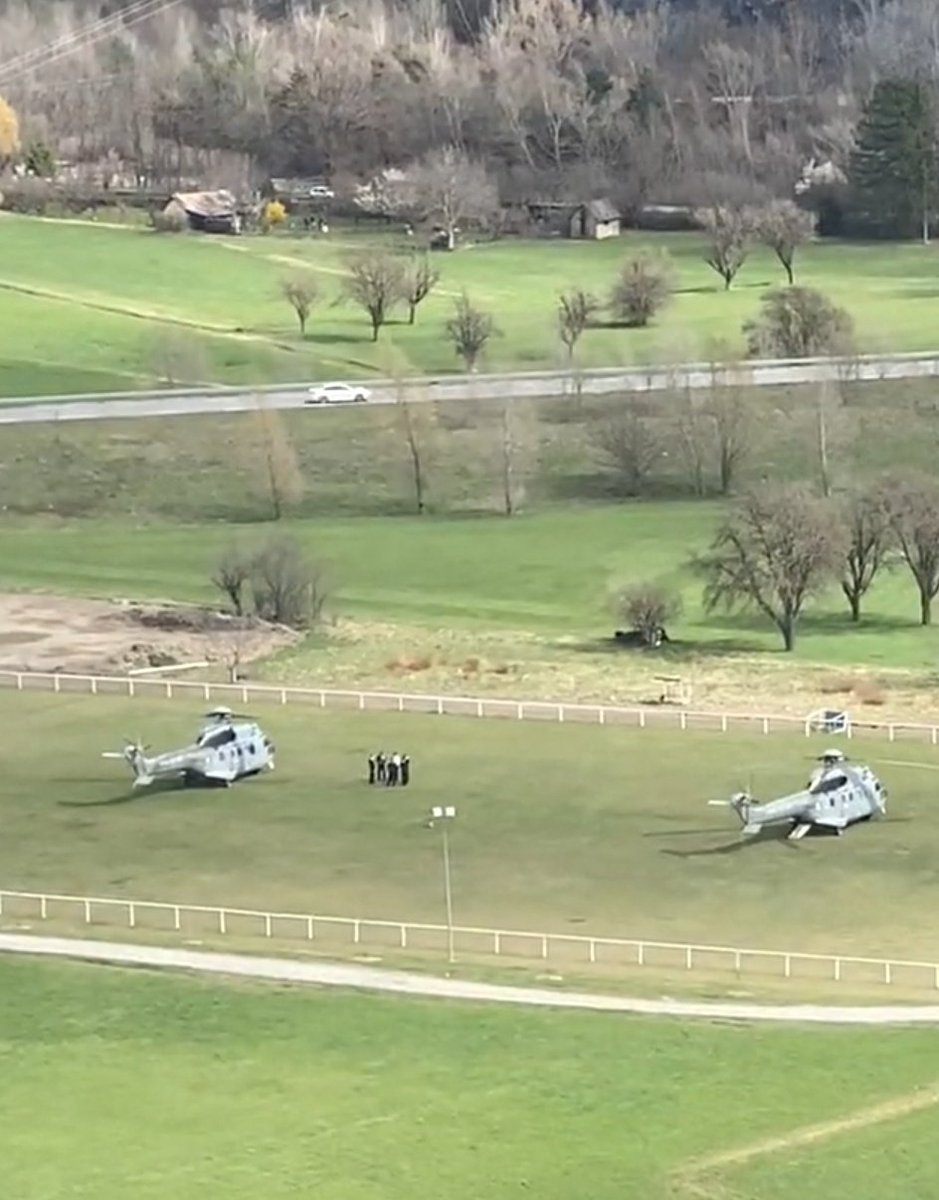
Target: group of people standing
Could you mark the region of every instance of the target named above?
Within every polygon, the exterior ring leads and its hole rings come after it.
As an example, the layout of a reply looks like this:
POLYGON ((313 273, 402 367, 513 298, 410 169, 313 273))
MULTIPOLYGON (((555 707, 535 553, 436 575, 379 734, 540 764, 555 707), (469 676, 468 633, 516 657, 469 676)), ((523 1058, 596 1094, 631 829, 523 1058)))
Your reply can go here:
POLYGON ((368 781, 370 785, 379 784, 386 786, 408 786, 410 779, 410 757, 396 752, 388 756, 382 752, 368 755, 368 781))

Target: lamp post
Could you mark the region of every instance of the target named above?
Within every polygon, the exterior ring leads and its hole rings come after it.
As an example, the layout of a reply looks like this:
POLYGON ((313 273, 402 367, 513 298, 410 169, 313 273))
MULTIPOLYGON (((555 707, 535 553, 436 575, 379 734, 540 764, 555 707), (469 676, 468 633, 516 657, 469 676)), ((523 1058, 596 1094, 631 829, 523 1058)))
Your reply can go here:
POLYGON ((455 961, 450 860, 448 829, 449 821, 455 818, 457 814, 456 806, 434 806, 431 811, 431 818, 433 822, 440 821, 442 829, 442 840, 445 896, 447 920, 448 946, 448 960, 451 964, 455 961))

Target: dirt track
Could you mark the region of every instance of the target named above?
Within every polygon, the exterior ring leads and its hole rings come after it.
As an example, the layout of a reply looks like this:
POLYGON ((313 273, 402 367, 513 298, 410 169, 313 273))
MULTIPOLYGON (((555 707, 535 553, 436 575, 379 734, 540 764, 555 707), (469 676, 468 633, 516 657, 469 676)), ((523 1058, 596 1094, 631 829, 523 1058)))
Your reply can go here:
POLYGON ((877 1026, 939 1023, 939 1006, 873 1006, 767 1005, 727 1002, 653 1000, 482 983, 351 964, 302 961, 87 940, 0 933, 0 952, 57 957, 110 964, 206 973, 308 985, 336 987, 420 997, 692 1019, 877 1026))
POLYGON ((236 650, 241 663, 269 654, 295 639, 289 631, 257 623, 246 626, 222 615, 179 606, 57 597, 39 594, 0 594, 0 669, 44 672, 105 673, 178 662, 228 662, 236 650))

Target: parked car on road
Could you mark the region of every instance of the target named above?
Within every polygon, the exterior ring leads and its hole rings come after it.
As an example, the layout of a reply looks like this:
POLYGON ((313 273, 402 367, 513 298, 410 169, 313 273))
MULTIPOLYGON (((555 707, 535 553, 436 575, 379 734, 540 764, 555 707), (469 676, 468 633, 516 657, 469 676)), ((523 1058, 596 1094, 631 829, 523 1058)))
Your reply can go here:
POLYGON ((354 386, 343 383, 328 383, 311 387, 304 402, 308 404, 328 404, 361 403, 367 402, 371 396, 368 389, 361 386, 354 386))

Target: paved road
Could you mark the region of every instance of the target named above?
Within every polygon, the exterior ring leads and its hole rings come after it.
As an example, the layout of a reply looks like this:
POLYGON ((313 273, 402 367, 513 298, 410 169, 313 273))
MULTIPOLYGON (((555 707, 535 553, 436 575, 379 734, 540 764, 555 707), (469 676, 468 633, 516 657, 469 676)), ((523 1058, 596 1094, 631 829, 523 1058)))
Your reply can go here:
POLYGON ((0 933, 0 952, 41 955, 112 964, 247 977, 257 979, 445 999, 683 1018, 800 1023, 870 1025, 939 1024, 939 1006, 869 1006, 772 1005, 644 999, 481 983, 351 964, 311 962, 98 941, 0 933))
MULTIPOLYGON (((773 386, 827 382, 893 380, 939 376, 939 353, 926 353, 852 358, 756 361, 717 371, 706 363, 583 371, 575 379, 569 371, 558 371, 416 379, 404 382, 409 397, 417 402, 505 398, 556 398, 571 394, 576 389, 587 395, 657 392, 670 389, 705 388, 717 381, 728 386, 773 386)), ((60 396, 41 401, 17 397, 0 403, 0 424, 184 415, 246 411, 255 406, 261 393, 267 406, 278 408, 301 408, 307 395, 307 384, 292 384, 249 391, 221 388, 210 391, 191 389, 100 395, 60 396)), ((390 380, 359 381, 372 390, 371 404, 393 404, 401 386, 390 380)))

